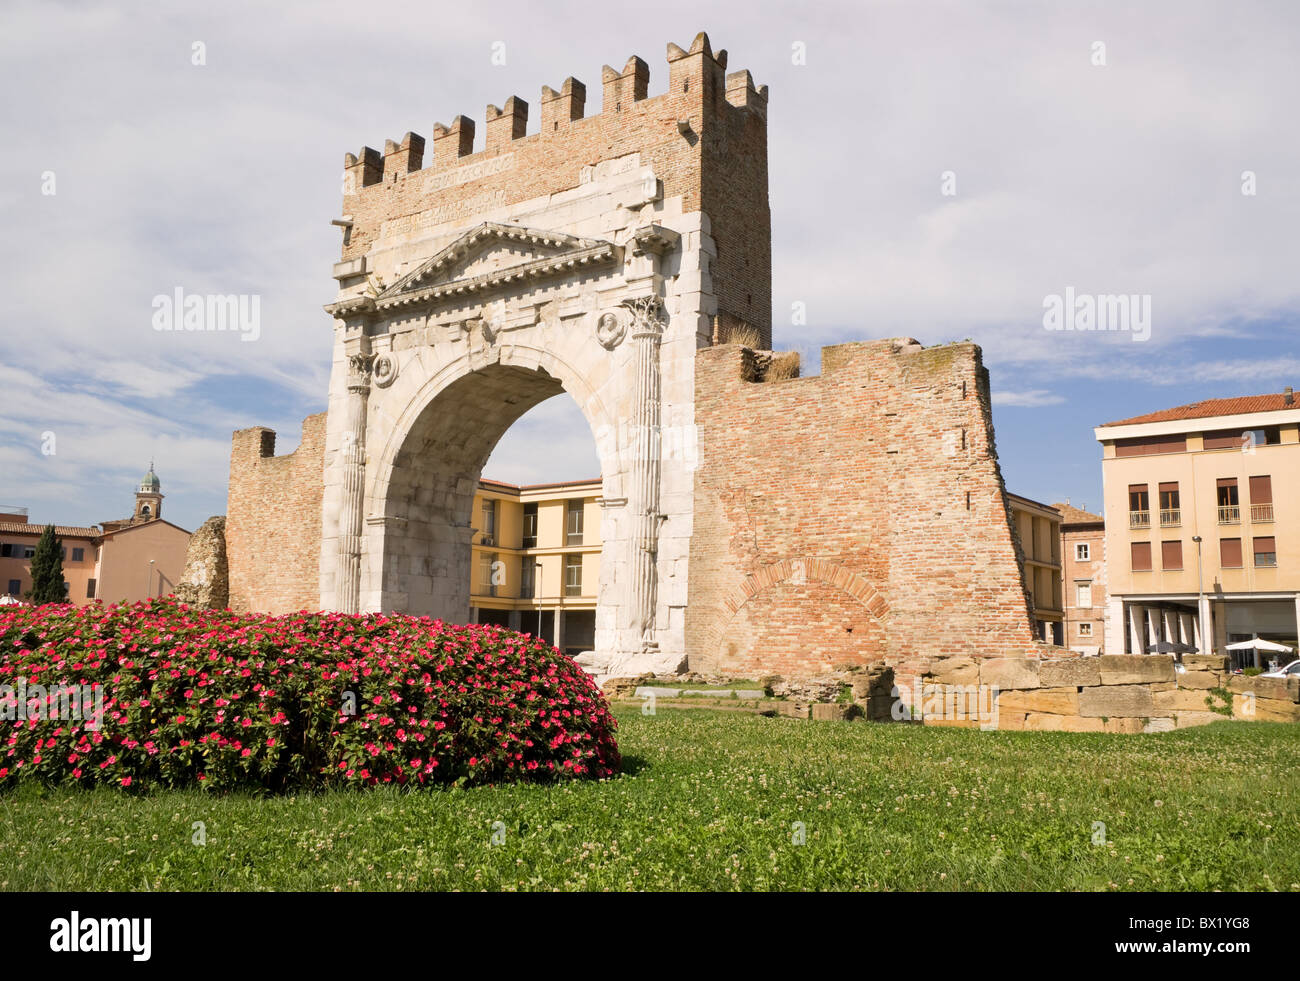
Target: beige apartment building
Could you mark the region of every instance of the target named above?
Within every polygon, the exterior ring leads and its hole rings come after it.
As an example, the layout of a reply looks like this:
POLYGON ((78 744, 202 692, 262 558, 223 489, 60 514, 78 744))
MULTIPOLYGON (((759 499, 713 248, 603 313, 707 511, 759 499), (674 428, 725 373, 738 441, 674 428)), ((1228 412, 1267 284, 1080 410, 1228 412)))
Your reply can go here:
POLYGON ((1013 521, 1019 536, 1024 558, 1024 575, 1029 594, 1035 635, 1046 642, 1061 645, 1065 643, 1062 586, 1061 539, 1061 514, 1056 507, 1008 492, 1007 497, 1013 521))
MULTIPOLYGON (((56 525, 55 531, 61 540, 65 588, 68 601, 80 606, 99 600, 106 602, 131 602, 172 593, 182 572, 191 533, 163 519, 161 483, 151 467, 135 491, 135 508, 130 518, 103 521, 100 526, 77 527, 56 525)), ((29 523, 27 508, 0 507, 0 593, 20 600, 31 590, 31 561, 45 525, 29 523)))
POLYGON ((600 534, 600 479, 522 486, 481 479, 473 506, 471 621, 492 623, 543 636, 556 647, 570 655, 593 649, 602 542, 600 534))
POLYGON ((1062 514, 1060 527, 1064 600, 1064 646, 1084 655, 1105 654, 1104 636, 1106 615, 1107 575, 1104 517, 1072 505, 1068 501, 1053 505, 1062 514))
MULTIPOLYGON (((1205 401, 1106 424, 1094 430, 1103 447, 1103 472, 1109 588, 1106 648, 1109 653, 1140 653, 1161 642, 1182 644, 1202 652, 1226 653, 1227 644, 1259 638, 1296 647, 1300 604, 1300 516, 1295 505, 1300 491, 1300 408, 1290 387, 1281 393, 1205 401)), ((1238 664, 1266 663, 1251 651, 1233 652, 1238 664)))

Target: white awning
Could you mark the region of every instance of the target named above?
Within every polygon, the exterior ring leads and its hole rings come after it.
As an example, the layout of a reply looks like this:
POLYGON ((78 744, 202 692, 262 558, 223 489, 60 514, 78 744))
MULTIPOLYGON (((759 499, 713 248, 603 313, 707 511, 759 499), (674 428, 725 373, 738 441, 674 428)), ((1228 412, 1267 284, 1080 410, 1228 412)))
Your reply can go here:
POLYGON ((1292 648, 1287 646, 1259 638, 1227 645, 1226 650, 1242 650, 1255 649, 1263 651, 1288 653, 1292 652, 1292 648))

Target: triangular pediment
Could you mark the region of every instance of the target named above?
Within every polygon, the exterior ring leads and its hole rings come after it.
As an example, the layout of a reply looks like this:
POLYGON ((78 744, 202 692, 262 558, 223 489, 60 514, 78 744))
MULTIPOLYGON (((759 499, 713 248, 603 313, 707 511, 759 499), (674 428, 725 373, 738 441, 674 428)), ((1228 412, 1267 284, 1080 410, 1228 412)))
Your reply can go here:
POLYGON ((377 308, 398 306, 447 294, 473 292, 544 277, 566 274, 581 267, 615 261, 618 252, 613 243, 520 226, 486 222, 466 232, 382 291, 374 300, 377 308))

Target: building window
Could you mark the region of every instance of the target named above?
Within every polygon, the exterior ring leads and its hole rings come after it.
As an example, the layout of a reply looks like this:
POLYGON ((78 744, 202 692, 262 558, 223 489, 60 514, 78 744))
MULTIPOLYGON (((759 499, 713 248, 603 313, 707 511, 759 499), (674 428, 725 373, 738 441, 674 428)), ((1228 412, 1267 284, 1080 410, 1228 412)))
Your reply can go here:
POLYGON ((485 499, 482 501, 481 516, 483 544, 494 545, 496 537, 496 524, 497 504, 496 500, 485 499))
POLYGON ((15 579, 8 580, 8 594, 17 597, 21 591, 21 580, 15 579))
POLYGON ((1218 478, 1217 486, 1218 524, 1240 524, 1240 511, 1238 493, 1238 484, 1236 478, 1218 478))
POLYGON ((1274 519, 1274 515, 1271 488, 1271 475, 1249 477, 1250 503, 1250 515, 1252 522, 1265 523, 1271 523, 1274 519))
POLYGON ((1085 608, 1090 608, 1092 605, 1091 581, 1076 583, 1076 607, 1085 608))
POLYGON ((1115 441, 1115 456, 1120 457, 1138 456, 1180 452, 1186 452, 1186 435, 1177 436, 1164 436, 1123 439, 1115 441))
POLYGON ((1131 547, 1131 571, 1152 571, 1152 548, 1150 542, 1132 542, 1131 547))
POLYGON ((521 557, 520 579, 520 597, 524 599, 532 599, 535 595, 535 560, 530 556, 521 557))
POLYGON ((564 568, 565 578, 565 596, 582 596, 582 554, 567 554, 565 558, 564 568))
POLYGON ((1093 634, 1093 624, 1089 622, 1082 622, 1078 624, 1078 633, 1080 637, 1091 637, 1093 634))
POLYGON ((567 501, 566 532, 566 545, 583 545, 584 507, 584 502, 581 498, 567 501))
POLYGON ((538 530, 538 506, 536 502, 524 503, 523 518, 523 529, 522 548, 533 548, 537 546, 538 530))
POLYGON ((1269 427, 1264 429, 1244 430, 1238 429, 1207 432, 1203 435, 1204 449, 1242 449, 1252 446, 1277 444, 1280 440, 1280 427, 1269 427))
POLYGON ((84 562, 85 552, 84 548, 72 548, 72 562, 84 562))
POLYGON ((8 558, 13 556, 16 546, 9 543, 0 544, 0 557, 8 558))
POLYGON ((1090 561, 1090 545, 1087 543, 1080 543, 1075 545, 1076 555, 1076 561, 1090 561))
POLYGON ((1160 521, 1162 527, 1177 527, 1181 525, 1181 516, 1179 486, 1177 482, 1159 484, 1160 510, 1160 521))
POLYGON ((497 555, 492 553, 485 553, 480 556, 480 581, 483 592, 487 595, 496 596, 496 586, 494 579, 497 562, 497 555))
POLYGON ((87 584, 86 599, 94 599, 95 595, 97 582, 95 578, 89 578, 87 584))
POLYGON ((1162 541, 1162 569, 1171 571, 1183 569, 1182 548, 1182 541, 1162 541))
POLYGON ((1241 568, 1243 564, 1242 555, 1242 542, 1240 538, 1228 538, 1220 540, 1220 564, 1222 568, 1241 568))
POLYGON ((1149 494, 1148 485, 1129 485, 1130 528, 1145 528, 1150 526, 1149 494))
POLYGON ((24 546, 22 558, 28 559, 33 558, 35 554, 35 546, 24 546))
POLYGON ((1253 543, 1254 565, 1258 568, 1272 568, 1277 566, 1275 537, 1268 537, 1255 537, 1253 543))

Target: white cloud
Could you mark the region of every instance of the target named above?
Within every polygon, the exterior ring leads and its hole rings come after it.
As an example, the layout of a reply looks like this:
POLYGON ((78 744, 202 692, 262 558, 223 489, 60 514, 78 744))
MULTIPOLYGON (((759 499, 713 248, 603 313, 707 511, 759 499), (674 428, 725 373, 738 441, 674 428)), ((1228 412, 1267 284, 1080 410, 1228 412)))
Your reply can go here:
POLYGON ((994 406, 1015 407, 1038 407, 1064 403, 1065 397, 1047 390, 1036 389, 1021 391, 994 391, 991 396, 991 401, 994 406))

